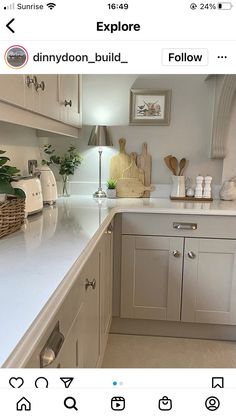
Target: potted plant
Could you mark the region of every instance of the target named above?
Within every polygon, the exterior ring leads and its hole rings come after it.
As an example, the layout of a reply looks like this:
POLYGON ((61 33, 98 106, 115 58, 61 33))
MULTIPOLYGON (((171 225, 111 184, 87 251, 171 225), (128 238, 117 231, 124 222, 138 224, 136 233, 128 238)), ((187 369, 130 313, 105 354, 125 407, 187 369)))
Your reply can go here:
POLYGON ((5 152, 6 151, 0 150, 0 194, 8 196, 13 196, 19 198, 25 198, 25 192, 18 188, 13 188, 11 185, 11 181, 13 180, 13 176, 19 174, 20 170, 13 166, 11 166, 7 164, 10 160, 8 157, 4 156, 5 152))
POLYGON ((42 160, 42 164, 46 164, 49 166, 55 164, 59 169, 59 173, 62 177, 62 196, 69 196, 69 176, 74 174, 77 167, 81 164, 82 158, 76 147, 70 146, 66 152, 61 156, 55 155, 55 150, 50 144, 44 146, 44 151, 49 157, 49 161, 45 160, 42 160))
POLYGON ((116 198, 116 180, 115 180, 111 178, 112 179, 108 179, 106 183, 107 185, 107 193, 106 191, 107 198, 116 198))

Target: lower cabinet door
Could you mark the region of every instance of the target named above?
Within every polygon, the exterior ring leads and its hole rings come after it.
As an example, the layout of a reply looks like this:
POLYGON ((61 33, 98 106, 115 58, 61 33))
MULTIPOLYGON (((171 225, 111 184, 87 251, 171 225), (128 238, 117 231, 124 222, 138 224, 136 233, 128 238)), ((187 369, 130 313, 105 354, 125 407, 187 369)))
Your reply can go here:
POLYGON ((83 311, 81 314, 83 318, 83 367, 88 368, 95 368, 98 362, 100 351, 100 330, 99 307, 99 251, 96 249, 93 254, 89 259, 89 263, 87 263, 86 268, 84 272, 84 285, 86 290, 85 293, 83 311))
POLYGON ((126 318, 152 319, 161 320, 180 320, 182 277, 183 245, 183 238, 147 236, 141 236, 123 235, 122 240, 122 262, 121 295, 121 317, 126 318))
POLYGON ((84 318, 83 315, 83 311, 84 305, 82 303, 80 310, 71 327, 61 349, 59 355, 54 363, 53 367, 58 368, 82 368, 84 365, 84 356, 83 333, 84 328, 83 325, 84 318))
POLYGON ((233 325, 236 324, 236 240, 210 239, 197 239, 186 239, 185 248, 183 286, 182 313, 181 320, 185 322, 212 323, 233 325))
POLYGON ((112 314, 112 233, 110 225, 107 230, 103 235, 101 240, 100 253, 100 351, 102 356, 103 356, 107 342, 111 322, 112 314))

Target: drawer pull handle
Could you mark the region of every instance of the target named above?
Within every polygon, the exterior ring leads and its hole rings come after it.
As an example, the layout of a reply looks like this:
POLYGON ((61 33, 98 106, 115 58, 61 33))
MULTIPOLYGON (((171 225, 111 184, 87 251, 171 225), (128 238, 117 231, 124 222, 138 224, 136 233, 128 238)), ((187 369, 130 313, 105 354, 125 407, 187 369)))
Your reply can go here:
POLYGON ((40 90, 45 91, 45 82, 43 81, 39 82, 41 83, 36 82, 35 87, 36 92, 38 92, 39 89, 42 89, 40 90))
POLYGON ((180 223, 174 222, 173 224, 173 228, 179 230, 196 230, 197 228, 197 224, 195 223, 180 223))
POLYGON ((40 355, 40 367, 43 368, 47 367, 53 363, 58 355, 64 341, 64 337, 63 335, 59 330, 59 323, 57 323, 57 324, 49 338, 45 346, 41 352, 40 355))
POLYGON ((188 253, 188 257, 191 259, 195 259, 196 258, 196 254, 192 251, 189 251, 188 253))
POLYGON ((181 253, 177 250, 174 250, 173 252, 173 256, 177 258, 180 257, 181 253))
POLYGON ((112 234, 113 230, 113 228, 112 224, 108 224, 110 225, 107 227, 106 233, 108 234, 112 234))
POLYGON ((90 287, 94 290, 96 287, 96 280, 94 279, 91 281, 90 281, 86 278, 85 288, 86 290, 90 287))

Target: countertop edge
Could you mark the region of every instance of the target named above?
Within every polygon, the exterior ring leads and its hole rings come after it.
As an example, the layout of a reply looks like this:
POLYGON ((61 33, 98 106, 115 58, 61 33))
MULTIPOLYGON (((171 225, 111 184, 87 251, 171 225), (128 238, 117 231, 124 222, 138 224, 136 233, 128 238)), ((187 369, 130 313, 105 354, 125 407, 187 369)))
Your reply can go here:
POLYGON ((191 209, 182 208, 144 208, 125 208, 121 206, 118 206, 111 209, 109 214, 106 217, 80 255, 62 280, 60 284, 53 293, 47 302, 41 310, 29 328, 25 333, 9 356, 3 364, 1 368, 22 368, 30 358, 41 337, 42 333, 46 330, 53 317, 56 313, 60 304, 62 303, 76 278, 83 268, 89 257, 95 248, 106 228, 113 219, 116 214, 123 213, 151 213, 193 215, 226 216, 236 216, 236 210, 202 209, 190 208, 191 209), (32 346, 32 341, 35 344, 32 346))

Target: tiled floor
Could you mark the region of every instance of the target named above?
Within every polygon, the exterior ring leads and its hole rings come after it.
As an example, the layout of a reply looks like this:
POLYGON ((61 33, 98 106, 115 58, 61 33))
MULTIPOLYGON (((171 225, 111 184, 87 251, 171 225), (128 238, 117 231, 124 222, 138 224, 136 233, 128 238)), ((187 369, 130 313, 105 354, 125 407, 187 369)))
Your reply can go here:
POLYGON ((111 334, 109 336, 108 343, 103 363, 103 368, 198 368, 236 368, 236 342, 207 340, 175 338, 127 335, 111 334))

